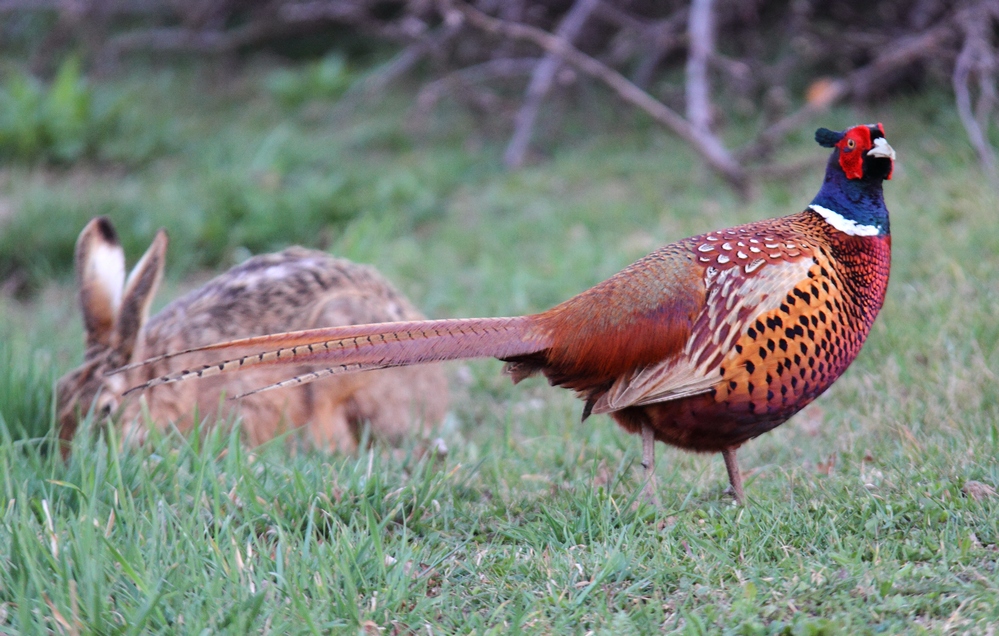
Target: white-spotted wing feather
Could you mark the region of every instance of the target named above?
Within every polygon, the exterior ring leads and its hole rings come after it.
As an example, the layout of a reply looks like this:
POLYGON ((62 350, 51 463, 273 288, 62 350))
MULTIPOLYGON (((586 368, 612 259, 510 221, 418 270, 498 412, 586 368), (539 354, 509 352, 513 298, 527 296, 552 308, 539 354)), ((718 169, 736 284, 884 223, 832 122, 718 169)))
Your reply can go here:
POLYGON ((812 263, 811 258, 800 258, 768 264, 753 276, 746 276, 742 268, 733 267, 705 279, 708 294, 705 306, 682 353, 677 357, 619 378, 606 393, 595 402, 591 413, 607 413, 629 407, 673 400, 709 391, 720 379, 719 369, 724 358, 756 317, 779 307, 789 290, 805 278, 812 263), (739 316, 747 308, 751 309, 749 316, 740 321, 739 316), (704 333, 712 334, 709 338, 697 336, 704 333))

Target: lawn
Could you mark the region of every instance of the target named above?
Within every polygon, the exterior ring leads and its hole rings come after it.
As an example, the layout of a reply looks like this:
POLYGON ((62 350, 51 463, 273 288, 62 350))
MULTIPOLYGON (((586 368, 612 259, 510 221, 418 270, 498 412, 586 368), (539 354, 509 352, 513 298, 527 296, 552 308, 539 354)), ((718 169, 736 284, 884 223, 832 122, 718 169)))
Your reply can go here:
POLYGON ((413 87, 404 86, 361 108, 343 109, 329 96, 290 102, 274 90, 274 70, 261 63, 245 68, 142 69, 94 87, 97 94, 122 101, 122 125, 90 157, 63 163, 9 162, 0 166, 0 271, 7 281, 0 302, 0 630, 12 633, 656 633, 984 633, 999 621, 999 497, 999 393, 999 232, 996 191, 983 179, 947 95, 911 97, 869 108, 838 108, 797 133, 779 152, 789 161, 815 157, 815 165, 795 180, 766 182, 757 199, 743 204, 677 140, 599 91, 557 104, 538 132, 545 156, 518 173, 501 168, 505 122, 481 119, 448 102, 426 117, 413 117, 413 87), (52 380, 81 361, 83 343, 70 272, 73 240, 89 217, 111 215, 133 263, 161 225, 171 232, 167 282, 156 306, 251 254, 301 241, 379 268, 432 317, 509 315, 543 309, 596 283, 660 244, 719 227, 800 211, 820 185, 826 152, 810 140, 815 126, 839 127, 881 120, 900 159, 885 194, 893 217, 893 269, 887 302, 858 361, 818 403, 740 451, 749 504, 733 505, 721 457, 658 449, 659 508, 635 501, 641 487, 640 442, 600 415, 580 423, 581 403, 538 380, 512 386, 495 360, 450 365, 453 409, 440 433, 450 450, 446 457, 420 457, 415 441, 395 451, 378 445, 352 456, 290 451, 282 442, 247 450, 234 435, 158 436, 141 450, 119 452, 114 433, 78 436, 68 463, 49 451, 52 380))

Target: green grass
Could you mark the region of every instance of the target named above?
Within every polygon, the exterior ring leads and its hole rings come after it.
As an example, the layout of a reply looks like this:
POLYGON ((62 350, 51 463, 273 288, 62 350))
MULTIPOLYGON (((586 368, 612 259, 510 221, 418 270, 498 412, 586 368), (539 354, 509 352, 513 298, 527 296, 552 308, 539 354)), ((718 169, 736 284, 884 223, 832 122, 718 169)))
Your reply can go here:
POLYGON ((601 416, 579 423, 580 403, 534 380, 514 388, 491 361, 452 365, 453 415, 441 433, 451 452, 434 460, 377 446, 356 456, 291 453, 280 443, 249 451, 230 436, 159 437, 141 451, 118 452, 116 439, 78 438, 68 463, 46 452, 52 377, 79 363, 83 343, 69 284, 72 243, 87 217, 108 212, 120 229, 132 263, 161 224, 172 234, 163 304, 207 265, 219 270, 249 253, 300 240, 379 267, 432 316, 502 315, 542 309, 608 276, 661 243, 727 225, 801 210, 819 186, 823 153, 803 130, 783 152, 788 159, 817 156, 815 168, 793 183, 767 183, 758 201, 741 205, 681 144, 611 101, 579 104, 571 112, 573 136, 558 135, 543 121, 548 160, 515 174, 501 170, 502 134, 449 105, 418 127, 403 125, 411 95, 404 89, 350 116, 332 115, 329 97, 288 106, 266 88, 270 70, 251 69, 232 79, 205 68, 120 79, 107 90, 135 90, 137 113, 172 132, 169 147, 147 163, 124 168, 93 161, 62 169, 16 164, 0 168, 0 209, 9 210, 0 238, 0 266, 24 276, 38 292, 23 301, 0 296, 0 410, 10 431, 0 443, 0 630, 18 633, 247 633, 658 633, 982 633, 999 619, 999 498, 973 499, 962 492, 968 480, 999 485, 999 322, 997 195, 984 181, 945 96, 880 105, 877 110, 837 110, 814 124, 835 127, 881 119, 900 158, 895 178, 886 187, 895 251, 889 299, 858 362, 815 406, 740 451, 750 504, 740 509, 730 503, 722 459, 659 448, 660 509, 638 504, 640 443, 601 416))

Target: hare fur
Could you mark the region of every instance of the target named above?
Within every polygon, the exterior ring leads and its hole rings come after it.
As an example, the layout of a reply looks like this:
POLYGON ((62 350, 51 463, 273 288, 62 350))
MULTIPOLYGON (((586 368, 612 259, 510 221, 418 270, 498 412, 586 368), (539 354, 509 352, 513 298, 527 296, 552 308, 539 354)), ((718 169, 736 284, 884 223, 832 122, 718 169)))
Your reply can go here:
POLYGON ((319 448, 354 451, 366 423, 375 437, 396 444, 409 435, 423 435, 443 420, 448 407, 447 380, 440 365, 388 369, 331 377, 314 383, 278 389, 231 401, 225 399, 287 378, 287 370, 268 370, 156 387, 140 397, 121 399, 126 388, 180 368, 213 362, 191 354, 108 377, 106 371, 165 353, 240 338, 321 327, 423 319, 423 315, 373 268, 299 247, 254 257, 174 301, 148 320, 149 307, 163 275, 168 238, 162 229, 126 279, 124 254, 111 221, 101 216, 89 222, 78 238, 75 256, 77 283, 86 336, 84 364, 59 379, 56 391, 61 440, 71 440, 81 419, 91 410, 99 419, 116 414, 125 440, 140 443, 146 438, 148 422, 163 430, 172 425, 186 433, 195 426, 195 416, 211 424, 236 414, 247 442, 256 446, 292 429, 301 429, 307 441, 319 448))

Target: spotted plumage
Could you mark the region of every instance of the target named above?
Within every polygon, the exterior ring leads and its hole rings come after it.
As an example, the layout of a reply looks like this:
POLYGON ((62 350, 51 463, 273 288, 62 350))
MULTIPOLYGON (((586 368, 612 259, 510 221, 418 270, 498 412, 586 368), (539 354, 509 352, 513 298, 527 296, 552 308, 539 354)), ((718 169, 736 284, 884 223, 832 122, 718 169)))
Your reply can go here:
POLYGON ((592 413, 612 413, 628 429, 638 433, 651 410, 656 439, 695 451, 725 451, 782 423, 825 391, 846 369, 859 352, 883 300, 888 278, 890 236, 860 240, 833 229, 814 210, 773 221, 759 222, 683 241, 702 267, 708 297, 680 357, 624 375, 595 400, 592 413), (705 253, 715 256, 710 262, 702 260, 705 253))
POLYGON ((281 383, 308 381, 329 374, 461 358, 493 356, 504 360, 515 381, 540 372, 553 384, 573 390, 585 401, 583 417, 606 412, 627 430, 643 436, 643 458, 651 494, 655 439, 689 450, 723 452, 736 499, 744 498, 734 451, 746 441, 779 425, 824 392, 856 357, 885 298, 890 261, 890 230, 881 184, 892 175, 895 156, 879 123, 838 132, 821 129, 815 135, 820 145, 833 148, 822 187, 810 205, 800 213, 700 235, 665 246, 594 287, 540 314, 519 317, 429 321, 315 330, 226 343, 198 349, 222 354, 251 348, 262 352, 155 379, 139 388, 262 365, 320 365, 320 370, 281 383))

